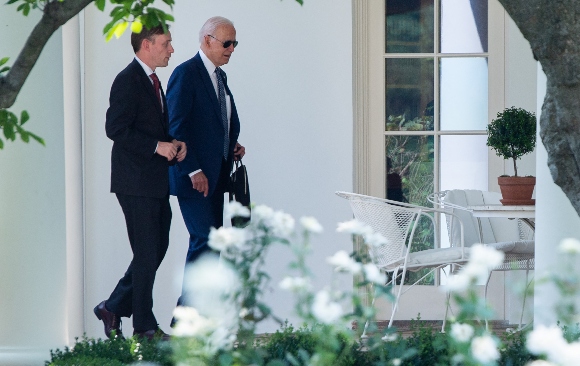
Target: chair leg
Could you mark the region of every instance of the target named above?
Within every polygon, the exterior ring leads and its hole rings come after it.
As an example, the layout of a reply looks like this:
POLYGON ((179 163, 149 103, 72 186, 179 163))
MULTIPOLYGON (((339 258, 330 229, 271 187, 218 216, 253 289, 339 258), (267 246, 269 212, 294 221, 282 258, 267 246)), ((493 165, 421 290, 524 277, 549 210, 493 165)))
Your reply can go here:
POLYGON ((525 280, 526 286, 523 298, 522 309, 519 322, 518 329, 520 330, 522 329, 523 317, 525 309, 525 304, 528 290, 529 282, 528 284, 529 274, 529 263, 526 269, 526 282, 525 280))
MULTIPOLYGON (((486 282, 484 293, 484 298, 486 305, 487 303, 487 295, 488 287, 493 271, 490 271, 488 278, 486 282)), ((487 317, 485 320, 485 329, 488 330, 489 330, 488 321, 487 317)))
POLYGON ((446 307, 445 314, 442 325, 441 332, 441 333, 445 333, 446 320, 448 315, 448 313, 450 306, 450 294, 452 294, 448 291, 447 290, 446 299, 446 307))
MULTIPOLYGON (((369 320, 368 319, 365 323, 364 329, 362 334, 361 337, 362 339, 367 338, 366 333, 369 324, 369 320)), ((374 287, 375 286, 371 285, 373 296, 371 304, 371 307, 374 307, 374 305, 376 298, 375 294, 374 287)))
MULTIPOLYGON (((393 311, 391 314, 391 320, 389 320, 389 326, 386 328, 390 328, 393 324, 393 320, 395 319, 395 314, 399 305, 399 300, 401 297, 402 292, 403 288, 403 284, 405 283, 405 276, 407 273, 407 269, 403 267, 403 273, 401 277, 401 283, 399 286, 399 292, 397 293, 397 297, 395 298, 395 302, 393 305, 393 311)), ((394 292, 396 284, 396 280, 394 283, 393 281, 393 292, 394 292)), ((394 272, 397 273, 397 271, 394 272)))

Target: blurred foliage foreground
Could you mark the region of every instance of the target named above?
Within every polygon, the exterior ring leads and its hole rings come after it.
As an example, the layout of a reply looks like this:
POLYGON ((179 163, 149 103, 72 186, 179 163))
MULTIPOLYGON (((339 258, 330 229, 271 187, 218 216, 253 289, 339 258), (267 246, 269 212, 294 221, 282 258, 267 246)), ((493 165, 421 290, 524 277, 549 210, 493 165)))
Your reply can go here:
MULTIPOLYGON (((300 217, 300 230, 292 216, 265 206, 252 206, 252 219, 246 228, 224 227, 210 230, 209 246, 221 253, 221 259, 214 255, 199 260, 185 272, 184 285, 186 293, 195 293, 185 307, 177 307, 174 313, 177 321, 171 342, 151 342, 134 339, 97 340, 84 338, 70 348, 53 351, 47 365, 126 365, 145 362, 157 365, 263 365, 267 366, 404 365, 559 365, 580 365, 580 334, 575 300, 580 293, 580 279, 575 270, 575 262, 580 252, 580 241, 568 238, 560 244, 561 260, 557 271, 536 277, 536 283, 550 283, 560 291, 560 299, 554 311, 561 323, 550 327, 538 326, 533 329, 507 332, 498 337, 486 327, 486 319, 493 319, 492 310, 479 294, 477 284, 504 260, 503 253, 479 244, 472 246, 469 263, 449 277, 447 285, 440 288, 459 309, 448 321, 445 333, 440 333, 418 320, 414 321, 411 336, 403 338, 395 328, 377 329, 376 310, 359 290, 364 288, 374 298, 394 299, 387 277, 367 258, 341 250, 326 259, 333 277, 324 289, 313 290, 313 274, 306 265, 306 259, 323 228, 314 217, 300 217), (274 245, 285 245, 294 255, 289 264, 288 275, 278 285, 281 290, 292 292, 295 302, 294 312, 302 322, 298 329, 280 320, 263 300, 264 291, 271 292, 270 278, 263 268, 268 249, 274 245), (276 333, 263 336, 256 335, 257 324, 266 319, 278 321, 282 326, 276 333), (340 289, 340 283, 355 278, 356 282, 351 290, 340 289), (352 324, 369 325, 357 327, 352 324)), ((367 246, 389 245, 386 239, 361 222, 353 220, 338 224, 337 230, 363 240, 367 246)), ((226 206, 226 217, 249 217, 249 209, 233 201, 226 206)))

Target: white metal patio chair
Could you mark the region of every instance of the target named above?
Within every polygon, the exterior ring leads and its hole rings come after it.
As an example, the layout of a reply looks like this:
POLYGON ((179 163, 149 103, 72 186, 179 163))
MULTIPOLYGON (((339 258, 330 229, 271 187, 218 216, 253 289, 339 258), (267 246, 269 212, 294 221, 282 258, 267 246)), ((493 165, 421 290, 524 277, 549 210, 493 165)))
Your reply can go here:
MULTIPOLYGON (((526 270, 526 283, 529 284, 529 271, 534 269, 534 255, 535 251, 534 230, 521 220, 502 218, 475 218, 467 207, 491 204, 500 204, 501 193, 476 190, 450 190, 433 193, 428 198, 435 206, 446 211, 446 222, 450 243, 458 242, 462 236, 466 247, 470 247, 474 243, 483 243, 505 253, 504 262, 493 271, 526 270)), ((519 327, 521 328, 526 299, 524 295, 519 327)), ((484 292, 486 298, 491 273, 490 273, 484 292)))
MULTIPOLYGON (((413 286, 435 270, 449 266, 460 266, 467 262, 470 248, 465 248, 461 239, 456 246, 449 248, 439 248, 437 244, 434 249, 411 252, 413 239, 419 220, 428 218, 433 224, 434 230, 438 230, 432 215, 437 212, 451 215, 455 215, 441 209, 424 207, 380 198, 339 191, 337 195, 348 200, 356 219, 368 225, 375 231, 382 234, 387 240, 387 244, 376 247, 368 247, 371 260, 382 270, 392 275, 388 283, 392 285, 395 301, 392 306, 392 312, 388 326, 391 327, 401 296, 413 286), (403 282, 407 271, 417 271, 424 268, 429 268, 430 272, 403 290, 403 282), (401 278, 399 285, 397 287, 397 278, 401 278)), ((442 331, 444 331, 449 302, 447 300, 445 318, 443 322, 442 331)), ((463 230, 459 220, 459 231, 463 230)))

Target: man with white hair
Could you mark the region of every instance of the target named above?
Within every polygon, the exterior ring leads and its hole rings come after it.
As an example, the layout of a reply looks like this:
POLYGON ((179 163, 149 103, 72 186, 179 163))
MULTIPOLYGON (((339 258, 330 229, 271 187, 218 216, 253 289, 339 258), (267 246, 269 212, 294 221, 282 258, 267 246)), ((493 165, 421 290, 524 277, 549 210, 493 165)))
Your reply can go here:
MULTIPOLYGON (((236 31, 231 21, 225 18, 216 16, 207 20, 201 29, 199 34, 200 50, 195 56, 177 67, 172 74, 168 84, 167 96, 170 122, 170 134, 187 145, 188 153, 184 160, 170 168, 170 194, 177 196, 181 212, 190 235, 186 264, 192 263, 202 254, 209 251, 208 238, 211 227, 220 228, 223 223, 224 194, 228 188, 229 173, 234 160, 242 159, 246 149, 238 143, 240 124, 233 96, 227 84, 226 74, 220 67, 228 63, 238 43, 236 39, 236 31)), ((188 302, 183 293, 178 304, 188 302)))

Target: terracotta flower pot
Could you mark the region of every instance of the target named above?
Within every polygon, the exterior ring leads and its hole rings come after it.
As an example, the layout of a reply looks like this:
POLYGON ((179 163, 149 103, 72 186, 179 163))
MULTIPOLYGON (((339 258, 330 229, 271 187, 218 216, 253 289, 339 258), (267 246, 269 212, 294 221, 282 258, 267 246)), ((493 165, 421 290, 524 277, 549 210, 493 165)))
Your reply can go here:
POLYGON ((498 182, 503 198, 499 201, 504 205, 534 205, 536 200, 531 198, 535 187, 536 179, 535 177, 511 177, 498 177, 498 182))

